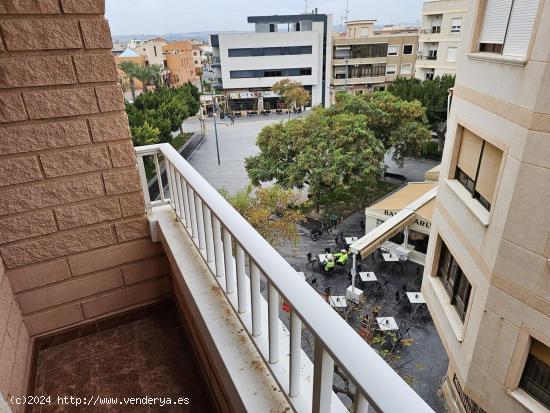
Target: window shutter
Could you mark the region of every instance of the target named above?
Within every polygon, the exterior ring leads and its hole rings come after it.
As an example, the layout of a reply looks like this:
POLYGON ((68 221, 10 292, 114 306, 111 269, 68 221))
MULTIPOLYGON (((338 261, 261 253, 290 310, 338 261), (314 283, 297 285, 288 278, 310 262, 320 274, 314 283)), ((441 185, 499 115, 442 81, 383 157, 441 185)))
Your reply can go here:
POLYGON ((487 0, 485 12, 480 39, 480 43, 504 44, 504 41, 512 4, 512 0, 487 0))
POLYGON ((472 179, 475 179, 482 145, 482 139, 468 130, 463 128, 463 131, 457 165, 462 171, 472 179))
POLYGON ((476 184, 476 189, 485 199, 491 203, 493 198, 496 183, 502 160, 503 152, 499 149, 487 142, 486 141, 484 148, 476 184))
POLYGON ((457 52, 457 48, 455 47, 448 47, 447 52, 447 62, 456 62, 457 52))
POLYGON ((526 55, 528 49, 539 4, 539 0, 515 0, 513 4, 512 10, 504 47, 503 54, 522 57, 526 55))

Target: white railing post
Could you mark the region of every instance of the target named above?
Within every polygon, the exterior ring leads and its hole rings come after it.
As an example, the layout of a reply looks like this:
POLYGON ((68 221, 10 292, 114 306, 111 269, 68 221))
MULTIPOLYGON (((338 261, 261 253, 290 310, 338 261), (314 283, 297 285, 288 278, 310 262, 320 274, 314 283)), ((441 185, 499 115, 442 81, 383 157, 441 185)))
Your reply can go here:
POLYGON ((365 397, 362 394, 359 389, 358 387, 355 394, 354 411, 354 413, 368 413, 369 408, 369 404, 365 397))
POLYGON ((205 231, 204 224, 203 207, 203 203, 201 199, 195 191, 195 200, 197 220, 198 237, 199 245, 199 249, 203 253, 206 246, 205 243, 205 231))
POLYGON ((271 282, 268 283, 268 313, 269 345, 269 363, 274 364, 279 361, 279 294, 271 282))
POLYGON ((252 259, 250 261, 250 280, 251 288, 250 286, 251 298, 252 324, 252 336, 256 337, 262 334, 262 330, 261 317, 262 314, 261 309, 261 300, 262 300, 260 284, 260 270, 252 259))
POLYGON ((204 202, 203 204, 203 211, 205 234, 207 263, 212 264, 215 258, 214 249, 213 231, 212 224, 212 216, 210 210, 204 202))
POLYGON ((181 182, 182 186, 182 190, 184 203, 184 209, 186 218, 185 223, 185 227, 189 229, 191 228, 191 218, 189 202, 189 195, 187 182, 182 178, 180 177, 181 182))
POLYGON ((234 268, 234 260, 232 252, 232 244, 231 235, 227 229, 223 227, 223 247, 224 253, 225 271, 226 289, 226 293, 229 294, 233 293, 235 289, 236 279, 234 268))
POLYGON ((301 341, 301 334, 302 324, 300 319, 296 312, 291 307, 290 322, 290 354, 289 389, 289 397, 296 397, 300 395, 300 385, 301 341))
POLYGON ((166 159, 165 160, 165 171, 166 171, 169 190, 169 194, 170 204, 171 204, 173 209, 175 210, 174 195, 174 188, 172 179, 172 175, 170 166, 170 162, 166 159))
POLYGON ((196 208, 194 192, 192 188, 188 185, 187 184, 187 189, 188 195, 189 205, 191 221, 191 234, 194 241, 197 241, 198 237, 197 219, 197 215, 196 208))
POLYGON ((334 362, 333 360, 325 349, 321 341, 316 338, 314 348, 313 400, 312 401, 312 413, 330 413, 331 407, 332 390, 334 369, 334 362))
POLYGON ((137 162, 138 168, 141 184, 141 188, 143 193, 146 210, 147 213, 150 213, 152 211, 150 198, 148 184, 144 164, 143 156, 137 154, 137 162))
POLYGON ((172 172, 174 175, 175 181, 175 185, 177 196, 177 208, 176 213, 177 215, 179 212, 179 217, 181 221, 181 222, 185 222, 186 217, 182 207, 183 205, 181 182, 179 178, 179 174, 173 169, 172 168, 172 172))
POLYGON ((216 216, 212 215, 212 221, 214 242, 215 262, 215 274, 218 278, 224 276, 225 272, 224 256, 220 222, 216 216))
POLYGON ((164 190, 163 185, 159 162, 158 159, 158 153, 153 154, 154 159, 155 167, 157 178, 157 183, 159 191, 160 198, 163 202, 165 199, 164 194, 164 190))
POLYGON ((246 312, 248 307, 246 283, 247 279, 245 271, 245 254, 243 249, 240 244, 236 243, 236 264, 237 286, 238 310, 241 314, 246 312))

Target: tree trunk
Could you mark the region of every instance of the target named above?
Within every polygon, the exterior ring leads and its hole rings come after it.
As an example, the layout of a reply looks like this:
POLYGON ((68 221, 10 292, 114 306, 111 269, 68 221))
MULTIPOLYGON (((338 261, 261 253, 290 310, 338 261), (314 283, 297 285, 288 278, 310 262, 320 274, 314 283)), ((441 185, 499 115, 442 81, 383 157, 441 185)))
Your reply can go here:
POLYGON ((130 85, 131 95, 132 95, 132 99, 135 100, 135 89, 134 80, 131 76, 129 80, 130 85))
POLYGON ((183 135, 184 132, 183 131, 182 124, 180 124, 179 130, 180 128, 180 133, 183 135))
POLYGON ((320 211, 320 194, 318 191, 315 195, 316 203, 316 212, 319 213, 320 211))

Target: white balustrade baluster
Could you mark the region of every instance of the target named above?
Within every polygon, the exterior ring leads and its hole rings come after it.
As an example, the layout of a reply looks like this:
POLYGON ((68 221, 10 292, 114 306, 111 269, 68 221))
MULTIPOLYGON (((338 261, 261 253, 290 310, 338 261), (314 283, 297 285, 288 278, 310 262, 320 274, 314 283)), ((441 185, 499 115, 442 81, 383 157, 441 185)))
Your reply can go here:
POLYGON ((261 305, 262 298, 261 294, 260 271, 254 261, 250 260, 250 282, 251 300, 252 322, 252 336, 256 337, 262 334, 262 330, 261 317, 262 316, 261 305))
POLYGON ((242 314, 246 312, 248 305, 247 294, 247 290, 246 286, 247 278, 245 271, 245 253, 240 244, 236 244, 236 264, 237 286, 238 308, 238 312, 242 314))
POLYGON ((279 294, 273 285, 269 282, 268 287, 268 318, 269 340, 269 361, 272 365, 279 361, 279 294))

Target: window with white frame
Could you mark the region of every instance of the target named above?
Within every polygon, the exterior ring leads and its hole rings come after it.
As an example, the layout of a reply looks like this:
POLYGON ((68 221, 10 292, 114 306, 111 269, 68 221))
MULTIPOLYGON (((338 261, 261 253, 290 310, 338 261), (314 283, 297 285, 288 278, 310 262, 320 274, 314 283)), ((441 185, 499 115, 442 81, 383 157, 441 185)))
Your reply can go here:
POLYGON ((390 64, 386 65, 386 75, 396 75, 397 65, 393 64, 390 64))
POLYGON ((462 321, 464 321, 468 307, 472 288, 470 283, 457 262, 443 241, 441 241, 441 247, 439 261, 437 269, 437 275, 440 279, 450 299, 450 302, 454 307, 462 321))
POLYGON ((360 37, 368 37, 369 35, 369 27, 361 27, 360 30, 360 37))
POLYGON ((403 46, 403 55, 412 55, 413 53, 413 45, 411 44, 406 44, 404 45, 403 46))
POLYGON ((412 64, 401 64, 400 70, 400 74, 403 75, 410 75, 412 72, 412 64))
POLYGON ((389 45, 388 48, 388 56, 396 56, 398 55, 399 47, 398 45, 389 45))
POLYGON ((456 62, 457 54, 457 47, 448 47, 447 52, 446 61, 449 62, 456 62))
POLYGON ((487 0, 484 15, 479 43, 479 51, 483 52, 496 53, 510 56, 525 57, 527 53, 532 35, 535 20, 539 6, 541 0, 487 0))
POLYGON ((453 18, 451 21, 451 33, 457 33, 461 32, 462 22, 462 18, 453 18))

